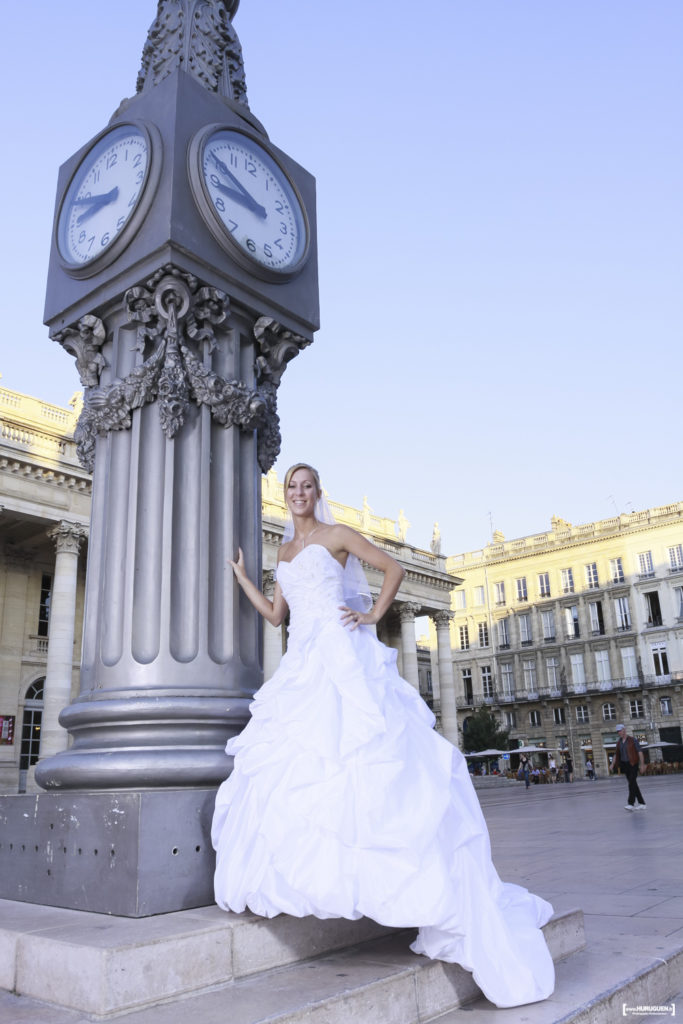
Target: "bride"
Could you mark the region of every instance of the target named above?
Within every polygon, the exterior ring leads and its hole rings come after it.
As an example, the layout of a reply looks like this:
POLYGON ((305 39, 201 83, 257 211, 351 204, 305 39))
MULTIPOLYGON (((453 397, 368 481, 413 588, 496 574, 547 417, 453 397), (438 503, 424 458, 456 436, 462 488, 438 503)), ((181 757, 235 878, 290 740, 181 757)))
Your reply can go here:
POLYGON ((237 581, 255 608, 276 627, 290 614, 288 649, 274 675, 256 693, 247 727, 226 746, 235 768, 218 790, 211 834, 216 853, 215 896, 222 909, 273 917, 278 914, 356 919, 365 916, 390 927, 419 929, 412 951, 459 965, 470 971, 486 997, 502 1008, 546 999, 554 989, 554 967, 540 928, 554 913, 550 904, 517 885, 503 883, 492 865, 488 831, 462 754, 434 730, 434 716, 413 687, 397 674, 396 652, 380 643, 371 629, 389 609, 405 572, 394 559, 349 527, 334 522, 314 469, 301 462, 288 470, 283 488, 292 520, 280 550, 272 602, 246 576, 242 551, 232 566, 237 581), (359 559, 384 573, 381 592, 373 607, 359 559))

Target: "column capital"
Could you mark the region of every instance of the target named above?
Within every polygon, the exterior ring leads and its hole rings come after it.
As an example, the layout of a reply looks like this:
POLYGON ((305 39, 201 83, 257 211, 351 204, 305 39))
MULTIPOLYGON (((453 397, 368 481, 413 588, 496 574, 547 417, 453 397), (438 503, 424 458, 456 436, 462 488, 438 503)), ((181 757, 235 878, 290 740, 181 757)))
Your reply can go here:
POLYGON ((405 602, 399 605, 399 615, 401 623, 408 622, 412 622, 421 610, 421 605, 414 602, 405 602))
POLYGON ((80 524, 62 520, 54 527, 48 531, 48 536, 55 541, 57 553, 65 552, 78 555, 82 540, 87 537, 88 533, 87 528, 80 524))
POLYGON ((454 617, 454 612, 447 610, 439 610, 430 614, 430 617, 434 623, 437 629, 441 628, 448 627, 451 621, 454 617))

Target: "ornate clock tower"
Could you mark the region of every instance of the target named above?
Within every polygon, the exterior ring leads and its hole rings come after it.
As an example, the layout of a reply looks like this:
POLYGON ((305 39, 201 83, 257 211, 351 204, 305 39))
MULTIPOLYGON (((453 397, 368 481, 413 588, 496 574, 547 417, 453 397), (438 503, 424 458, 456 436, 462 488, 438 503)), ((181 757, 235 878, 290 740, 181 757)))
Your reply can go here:
MULTIPOLYGON (((133 821, 157 822, 158 830, 180 829, 168 849, 195 851, 181 870, 202 878, 179 895, 170 880, 178 865, 156 863, 146 902, 139 885, 126 903, 124 872, 96 907, 101 877, 95 878, 87 908, 136 915, 210 902, 210 852, 206 830, 214 788, 229 772, 225 741, 244 726, 251 696, 262 681, 259 620, 234 583, 227 561, 241 544, 252 578, 261 578, 260 478, 277 458, 280 440, 275 397, 286 363, 311 341, 319 323, 314 178, 271 141, 248 107, 241 49, 232 24, 239 0, 161 0, 144 49, 136 96, 123 102, 106 127, 62 166, 59 176, 45 313, 52 337, 74 356, 84 389, 84 406, 77 430, 80 457, 94 472, 80 694, 59 716, 72 741, 68 748, 38 762, 36 780, 84 823, 111 819, 111 801, 128 811, 127 857, 145 861, 145 844, 159 841, 133 821)), ((37 901, 81 907, 80 903, 33 890, 37 901)))

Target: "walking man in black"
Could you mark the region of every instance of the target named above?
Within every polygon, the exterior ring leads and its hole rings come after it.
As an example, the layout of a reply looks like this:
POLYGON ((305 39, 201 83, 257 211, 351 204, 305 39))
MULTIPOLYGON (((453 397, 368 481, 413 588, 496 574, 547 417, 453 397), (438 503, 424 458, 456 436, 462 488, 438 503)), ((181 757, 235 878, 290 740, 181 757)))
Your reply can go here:
POLYGON ((624 725, 620 723, 617 727, 618 738, 615 754, 611 767, 612 772, 619 770, 627 777, 629 789, 628 802, 625 808, 629 811, 634 811, 637 807, 644 810, 646 805, 637 782, 638 772, 644 770, 644 757, 637 740, 633 737, 628 735, 624 725))

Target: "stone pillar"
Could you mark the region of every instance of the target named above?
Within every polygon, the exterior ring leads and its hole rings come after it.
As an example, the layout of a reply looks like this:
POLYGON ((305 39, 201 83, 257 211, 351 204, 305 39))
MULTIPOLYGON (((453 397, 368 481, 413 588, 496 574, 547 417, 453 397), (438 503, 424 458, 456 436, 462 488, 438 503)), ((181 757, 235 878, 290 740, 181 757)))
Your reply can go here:
POLYGON ((406 602, 399 605, 399 613, 401 625, 402 659, 402 673, 404 678, 419 691, 419 680, 417 650, 415 634, 415 618, 421 609, 421 605, 411 602, 406 602))
POLYGON ((442 734, 457 747, 458 741, 457 709, 450 634, 450 622, 453 617, 453 613, 442 609, 431 616, 436 628, 438 660, 442 734))
POLYGON ((108 308, 105 322, 90 314, 56 338, 74 354, 86 388, 84 406, 76 433, 81 461, 94 463, 80 694, 59 718, 74 740, 69 749, 38 764, 35 780, 45 789, 210 786, 222 782, 231 768, 224 746, 247 722, 249 702, 262 681, 262 630, 260 618, 237 586, 227 559, 241 545, 250 578, 261 579, 261 472, 269 469, 280 447, 275 394, 285 365, 305 342, 269 318, 258 318, 231 303, 227 295, 168 265, 108 308))
POLYGON ((41 725, 40 752, 41 759, 65 750, 67 746, 68 735, 58 720, 60 713, 71 701, 78 564, 78 557, 81 543, 87 532, 84 526, 63 520, 47 534, 56 542, 56 557, 50 609, 47 663, 44 691, 44 706, 41 725))
MULTIPOLYGON (((282 657, 283 651, 282 641, 283 635, 283 627, 276 627, 263 619, 263 655, 264 679, 268 680, 274 673, 278 667, 282 657)), ((275 574, 273 570, 268 570, 263 572, 263 593, 271 600, 273 599, 275 584, 275 574)))

